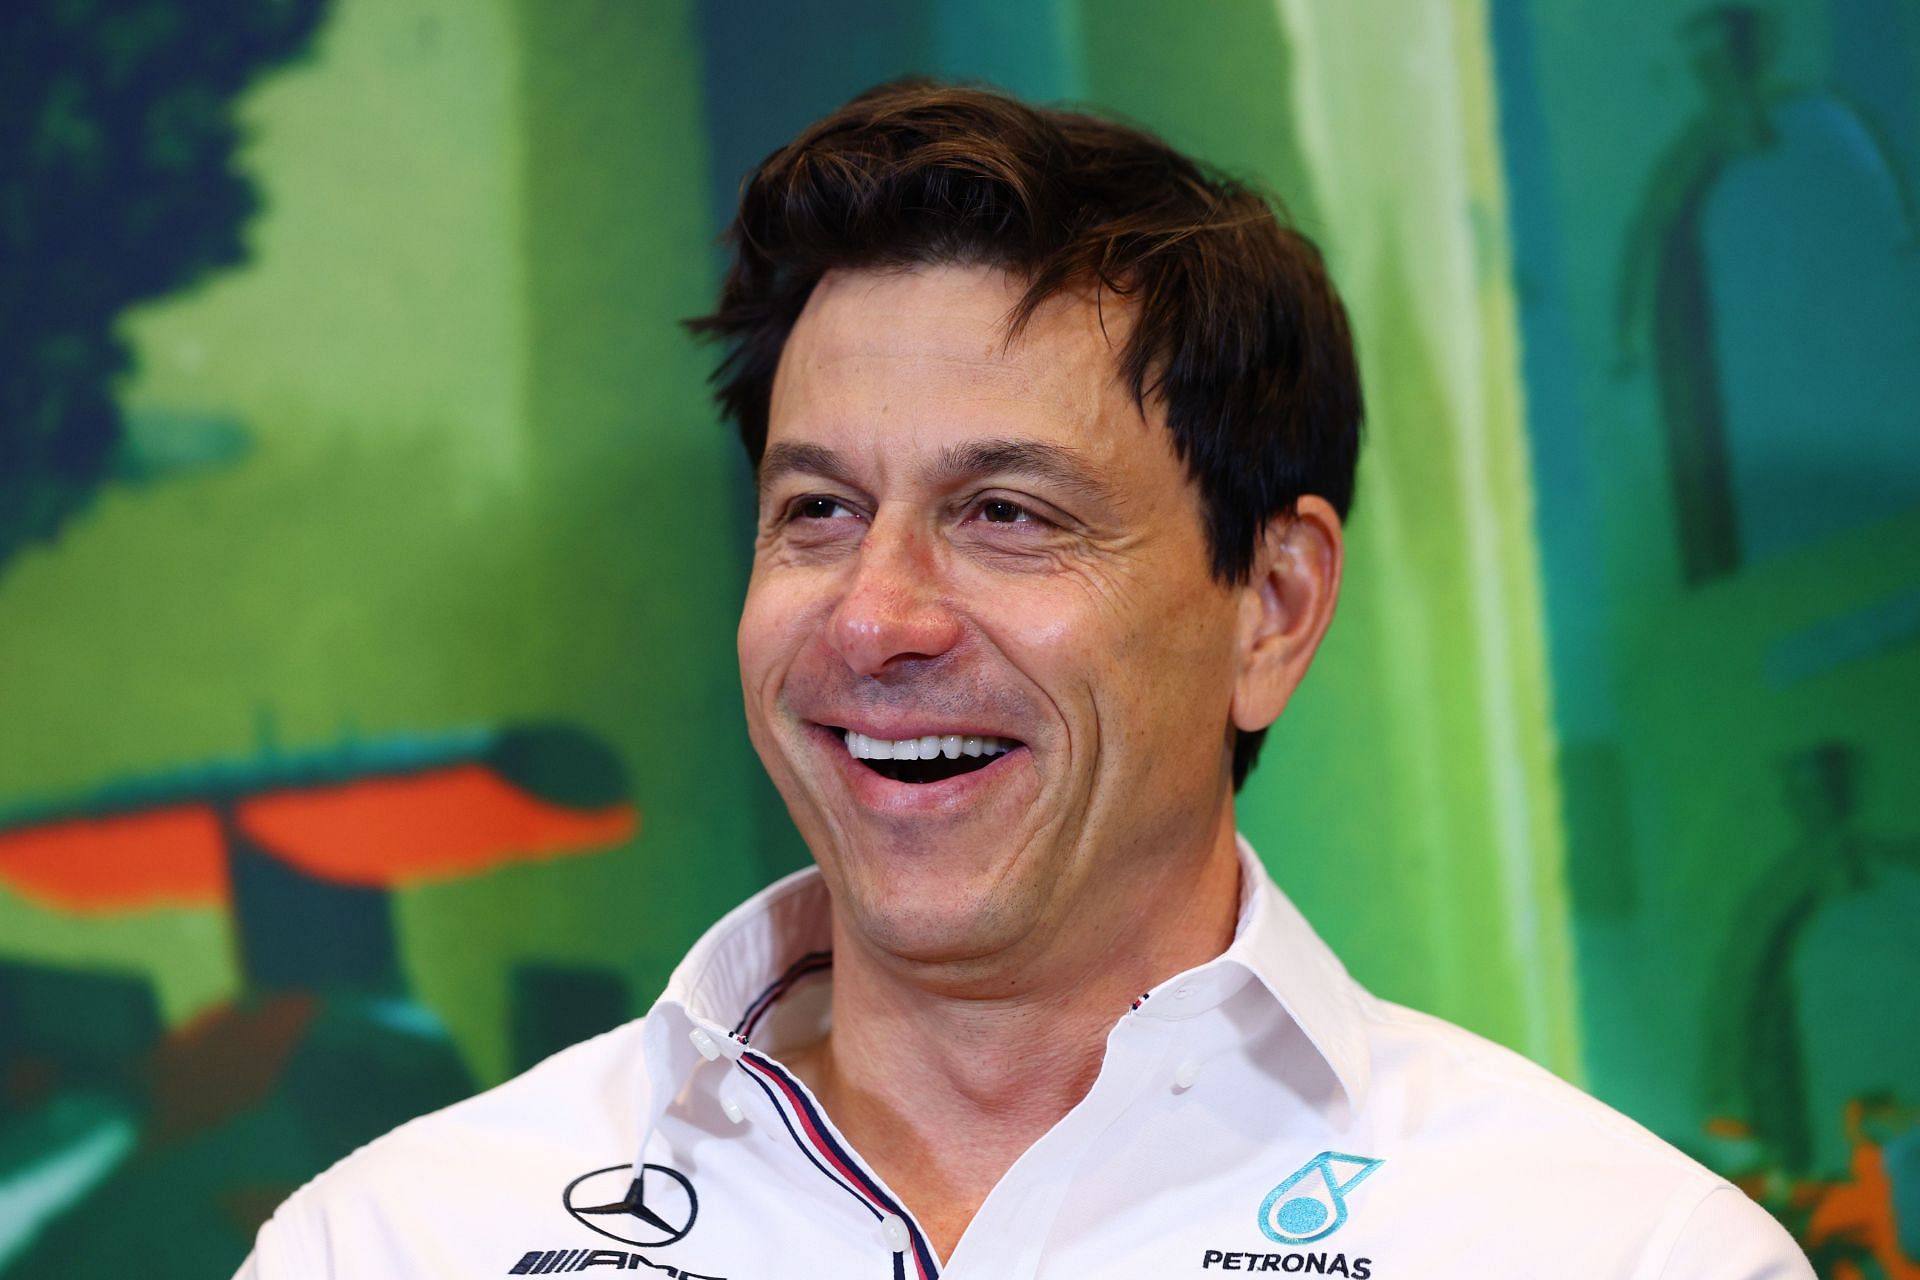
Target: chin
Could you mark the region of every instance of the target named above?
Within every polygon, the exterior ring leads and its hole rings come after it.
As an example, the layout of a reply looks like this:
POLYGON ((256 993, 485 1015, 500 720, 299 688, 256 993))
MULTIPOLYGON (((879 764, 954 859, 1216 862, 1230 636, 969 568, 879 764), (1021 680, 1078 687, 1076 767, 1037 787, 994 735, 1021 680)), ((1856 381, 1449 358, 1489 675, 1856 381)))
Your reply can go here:
POLYGON ((835 911, 842 927, 885 954, 913 963, 938 964, 982 959, 1003 952, 1029 930, 1022 924, 1039 913, 1022 904, 1027 895, 1010 893, 1006 878, 981 867, 974 875, 956 876, 950 866, 941 871, 931 867, 857 875, 835 885, 835 911))

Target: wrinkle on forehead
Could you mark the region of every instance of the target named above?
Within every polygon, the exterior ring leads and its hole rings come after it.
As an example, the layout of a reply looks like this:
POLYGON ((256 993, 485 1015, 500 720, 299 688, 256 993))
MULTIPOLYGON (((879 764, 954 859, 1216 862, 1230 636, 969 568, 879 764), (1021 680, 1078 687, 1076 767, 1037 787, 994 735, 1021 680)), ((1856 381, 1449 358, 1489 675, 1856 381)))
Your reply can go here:
POLYGON ((902 272, 838 271, 829 273, 814 290, 781 358, 773 389, 772 418, 806 422, 805 401, 825 396, 864 412, 894 420, 919 417, 928 407, 964 404, 987 410, 996 404, 1043 406, 1069 420, 1113 426, 1117 416, 1145 422, 1118 374, 1117 354, 1126 337, 1127 308, 1107 306, 1104 317, 1079 294, 1065 293, 1045 301, 1019 335, 1010 337, 1007 322, 1019 288, 1017 278, 995 268, 934 267, 902 272), (895 404, 887 399, 895 369, 917 371, 915 404, 895 404), (858 325, 841 320, 858 314, 858 325))

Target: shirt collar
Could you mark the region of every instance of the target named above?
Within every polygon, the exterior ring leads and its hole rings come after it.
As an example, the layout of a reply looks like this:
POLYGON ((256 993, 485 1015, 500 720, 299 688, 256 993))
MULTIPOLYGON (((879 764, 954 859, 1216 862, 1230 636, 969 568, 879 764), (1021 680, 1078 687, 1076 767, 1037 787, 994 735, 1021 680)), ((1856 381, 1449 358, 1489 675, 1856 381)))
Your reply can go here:
POLYGON ((700 1024, 733 1033, 750 1011, 787 972, 807 956, 827 953, 831 945, 831 903, 819 869, 810 867, 784 877, 728 913, 697 942, 671 976, 661 999, 663 1004, 677 1005, 700 1024))
MULTIPOLYGON (((817 867, 791 874, 739 905, 709 929, 677 967, 650 1015, 645 1037, 649 1080, 648 1133, 713 1048, 731 1060, 740 1054, 752 1011, 777 997, 797 974, 818 970, 808 959, 828 952, 831 934, 830 899, 817 867)), ((1218 958, 1168 980, 1137 1005, 1149 1016, 1187 1018, 1206 1012, 1246 985, 1249 974, 1284 1008, 1336 1077, 1352 1112, 1360 1110, 1371 1076, 1363 1003, 1368 997, 1277 885, 1245 838, 1236 839, 1241 872, 1240 905, 1234 940, 1218 958), (1174 986, 1182 989, 1183 999, 1153 1001, 1152 996, 1174 986)))
POLYGON ((1245 966, 1289 1014, 1335 1074, 1354 1114, 1361 1110, 1370 1082, 1371 1054, 1367 1032, 1366 1003, 1371 999, 1275 882, 1245 837, 1236 837, 1242 872, 1242 916, 1234 941, 1217 963, 1245 966))
POLYGON ((803 957, 830 947, 830 901, 817 868, 808 868, 786 876, 734 908, 703 935, 676 968, 647 1018, 642 1037, 649 1095, 644 1108, 645 1124, 634 1166, 643 1166, 654 1129, 702 1066, 721 1057, 736 1061, 746 1044, 736 1032, 749 1008, 803 957))

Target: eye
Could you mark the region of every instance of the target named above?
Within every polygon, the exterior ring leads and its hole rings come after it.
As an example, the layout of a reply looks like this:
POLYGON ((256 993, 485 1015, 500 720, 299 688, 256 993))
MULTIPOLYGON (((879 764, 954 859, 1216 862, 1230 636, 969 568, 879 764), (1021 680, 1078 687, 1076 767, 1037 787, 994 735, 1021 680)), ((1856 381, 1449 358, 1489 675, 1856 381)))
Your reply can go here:
POLYGON ((796 520, 823 520, 857 518, 857 513, 837 499, 822 495, 810 495, 796 500, 789 509, 789 518, 796 520))
POLYGON ((1034 518, 1028 510, 1018 504, 1006 499, 987 499, 980 504, 978 510, 981 519, 989 523, 1015 523, 1030 521, 1034 518))

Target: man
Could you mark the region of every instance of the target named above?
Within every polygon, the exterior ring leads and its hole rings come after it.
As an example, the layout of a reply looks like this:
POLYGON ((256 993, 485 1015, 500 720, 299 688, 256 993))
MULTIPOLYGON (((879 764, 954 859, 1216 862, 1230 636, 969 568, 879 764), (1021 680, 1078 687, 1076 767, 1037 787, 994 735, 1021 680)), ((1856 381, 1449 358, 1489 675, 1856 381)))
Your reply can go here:
POLYGON ((248 1273, 263 1277, 547 1274, 608 1268, 703 1277, 1157 1277, 1243 1270, 1367 1277, 1810 1275, 1786 1234, 1741 1194, 1627 1121, 1508 1052, 1370 996, 1351 981, 1234 835, 1234 793, 1325 634, 1338 592, 1361 405, 1344 317, 1315 251, 1255 198, 1134 130, 974 92, 903 83, 859 98, 769 159, 748 182, 732 237, 737 256, 717 313, 697 326, 728 344, 719 394, 757 466, 760 520, 738 647, 750 734, 819 865, 739 907, 697 944, 647 1018, 564 1053, 496 1091, 404 1127, 308 1185, 263 1230, 248 1273))

